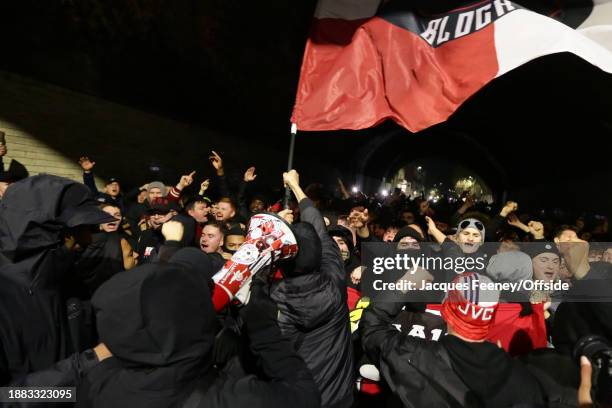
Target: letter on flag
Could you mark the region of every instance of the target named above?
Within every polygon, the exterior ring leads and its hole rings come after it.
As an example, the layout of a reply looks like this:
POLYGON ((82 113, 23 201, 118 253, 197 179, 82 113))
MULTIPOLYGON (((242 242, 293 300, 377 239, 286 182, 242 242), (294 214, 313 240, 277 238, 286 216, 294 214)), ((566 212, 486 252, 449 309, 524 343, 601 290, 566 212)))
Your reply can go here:
POLYGON ((562 52, 569 52, 612 74, 612 53, 592 39, 601 27, 589 27, 589 35, 550 18, 523 8, 507 0, 487 0, 435 16, 421 16, 410 8, 411 0, 391 0, 380 6, 380 0, 319 0, 310 36, 306 46, 292 119, 300 130, 364 129, 390 118, 414 133, 446 120, 471 96, 492 80, 536 58, 562 52))

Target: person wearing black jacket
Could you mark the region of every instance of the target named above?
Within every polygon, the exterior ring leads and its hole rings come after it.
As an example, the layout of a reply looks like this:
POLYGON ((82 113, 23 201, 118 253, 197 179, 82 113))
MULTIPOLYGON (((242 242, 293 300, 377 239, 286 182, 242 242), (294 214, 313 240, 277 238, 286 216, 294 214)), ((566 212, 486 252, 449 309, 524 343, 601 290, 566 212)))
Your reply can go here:
POLYGON ((350 407, 353 399, 352 387, 354 383, 353 372, 353 357, 347 300, 347 294, 344 265, 337 245, 327 233, 323 217, 300 187, 298 173, 293 170, 283 175, 284 182, 293 192, 299 204, 301 222, 292 226, 299 248, 296 258, 282 265, 284 278, 273 285, 271 289, 271 297, 278 304, 280 312, 278 319, 282 332, 290 337, 299 355, 303 358, 314 377, 321 394, 323 407, 350 407))
POLYGON ((113 217, 99 209, 86 186, 64 178, 47 175, 38 175, 15 183, 8 189, 0 205, 0 385, 28 385, 33 386, 74 385, 82 374, 84 369, 96 363, 95 356, 89 359, 91 352, 71 355, 73 350, 70 338, 66 308, 62 285, 65 272, 71 267, 75 251, 82 250, 90 241, 89 229, 92 225, 114 221, 113 217))
POLYGON ((131 273, 118 275, 103 285, 93 298, 100 335, 112 355, 90 371, 77 392, 77 407, 174 407, 197 408, 274 407, 310 408, 319 406, 319 396, 312 377, 304 363, 293 350, 290 341, 282 336, 275 320, 277 312, 276 307, 265 294, 260 282, 254 282, 249 303, 241 311, 252 353, 260 360, 265 380, 252 375, 236 375, 236 370, 219 372, 212 366, 212 350, 216 332, 216 321, 209 290, 211 267, 206 255, 188 248, 175 253, 170 262, 140 266, 131 273))
POLYGON ((382 376, 393 393, 399 397, 405 407, 490 407, 547 406, 565 407, 576 406, 575 391, 570 394, 556 387, 546 387, 520 362, 513 359, 499 347, 485 340, 496 310, 499 293, 481 290, 474 282, 490 284, 491 279, 470 272, 456 276, 452 283, 466 286, 450 289, 442 307, 442 316, 447 324, 449 334, 437 342, 416 338, 400 333, 390 324, 403 307, 406 298, 386 299, 395 301, 373 302, 364 313, 360 325, 364 349, 379 368, 382 376))

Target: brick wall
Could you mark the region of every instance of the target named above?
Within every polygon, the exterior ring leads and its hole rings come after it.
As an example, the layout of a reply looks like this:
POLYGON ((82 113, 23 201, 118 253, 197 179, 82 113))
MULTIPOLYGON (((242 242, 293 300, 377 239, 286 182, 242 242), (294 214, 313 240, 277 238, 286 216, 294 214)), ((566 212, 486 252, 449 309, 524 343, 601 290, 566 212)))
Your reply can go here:
POLYGON ((259 173, 265 173, 277 179, 285 166, 287 146, 263 146, 259 143, 248 143, 232 135, 220 135, 195 126, 165 118, 93 97, 0 71, 0 129, 6 132, 9 153, 5 159, 5 168, 13 159, 24 165, 31 175, 43 172, 81 180, 81 171, 76 161, 80 155, 91 155, 96 161, 97 184, 102 185, 102 179, 113 176, 121 177, 125 184, 135 186, 150 180, 148 170, 152 162, 162 167, 161 179, 167 183, 175 183, 180 174, 197 169, 199 178, 211 175, 212 170, 207 158, 212 148, 223 155, 227 167, 238 173, 247 165, 256 165, 259 173))

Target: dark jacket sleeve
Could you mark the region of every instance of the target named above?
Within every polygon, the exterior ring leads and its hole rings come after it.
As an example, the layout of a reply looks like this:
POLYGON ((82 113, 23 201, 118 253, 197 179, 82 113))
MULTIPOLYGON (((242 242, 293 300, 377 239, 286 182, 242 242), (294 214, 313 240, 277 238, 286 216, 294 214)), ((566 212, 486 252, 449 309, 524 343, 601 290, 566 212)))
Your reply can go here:
POLYGON ((89 350, 81 353, 75 353, 69 357, 58 362, 48 369, 30 373, 23 377, 14 379, 11 383, 10 386, 28 387, 32 386, 61 387, 75 386, 79 383, 81 378, 99 362, 96 358, 88 359, 86 353, 91 354, 93 350, 89 350))
POLYGON ((500 230, 506 219, 497 213, 486 225, 485 237, 485 241, 492 242, 496 241, 496 234, 498 230, 500 230))
POLYGON ((344 265, 337 245, 328 234, 322 215, 309 198, 304 198, 299 204, 301 221, 311 224, 317 233, 321 241, 322 250, 321 271, 327 273, 337 281, 345 282, 345 276, 344 265))
POLYGON ((94 195, 98 194, 99 192, 95 183, 94 175, 93 172, 84 172, 83 175, 83 182, 90 190, 94 195))
MULTIPOLYGON (((249 376, 238 379, 229 379, 216 382, 203 398, 199 406, 219 408, 247 407, 275 408, 276 407, 307 408, 320 406, 320 395, 312 375, 304 362, 297 354, 292 343, 287 337, 283 336, 275 319, 277 312, 275 305, 272 310, 259 307, 259 303, 251 304, 258 301, 255 293, 250 302, 240 314, 245 321, 246 331, 250 341, 250 348, 252 352, 260 361, 260 367, 265 380, 259 379, 254 376, 249 376)), ((268 305, 273 303, 268 300, 268 305)))
POLYGON ((232 194, 231 193, 228 185, 226 176, 222 176, 216 176, 218 193, 220 197, 228 197, 232 198, 232 194))
POLYGON ((362 345, 366 354, 377 364, 387 355, 391 352, 393 348, 397 347, 401 344, 404 337, 408 343, 413 339, 410 337, 406 337, 392 325, 393 318, 399 314, 403 306, 403 302, 373 302, 364 310, 360 324, 360 328, 362 335, 362 345))
POLYGON ((159 248, 159 261, 163 263, 168 262, 173 255, 179 250, 184 247, 183 246, 180 241, 167 241, 159 248))
POLYGON ((248 204, 246 200, 246 195, 247 191, 248 183, 243 180, 240 185, 238 192, 237 199, 237 203, 239 210, 239 214, 243 219, 247 220, 250 218, 248 204))

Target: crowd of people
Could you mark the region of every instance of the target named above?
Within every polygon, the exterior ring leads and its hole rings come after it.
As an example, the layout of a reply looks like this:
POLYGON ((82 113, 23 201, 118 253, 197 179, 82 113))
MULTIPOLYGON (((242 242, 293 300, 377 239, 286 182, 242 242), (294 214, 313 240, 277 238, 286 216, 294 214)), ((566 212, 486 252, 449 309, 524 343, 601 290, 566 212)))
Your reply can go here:
MULTIPOLYGON (((101 191, 96 187, 94 158, 82 156, 83 183, 45 174, 18 180, 0 164, 0 387, 76 387, 76 407, 518 407, 569 407, 612 406, 612 305, 612 248, 607 217, 585 214, 568 220, 566 214, 525 211, 513 200, 492 207, 466 194, 456 203, 408 199, 398 188, 386 196, 349 193, 340 179, 333 195, 319 183, 304 188, 295 169, 279 175, 279 182, 293 193, 285 206, 282 191, 276 197, 257 187, 255 167, 247 168, 238 186, 228 182, 222 157, 213 151, 208 158, 216 176, 196 182, 196 172, 186 172, 174 186, 154 180, 126 192, 120 178, 110 177, 101 191), (477 287, 450 290, 437 302, 423 300, 416 291, 396 291, 383 301, 365 295, 370 270, 362 261, 364 244, 384 243, 394 250, 427 256, 486 257, 486 269, 478 271, 425 270, 396 277, 404 280, 451 283, 540 281, 568 283, 569 291, 561 296, 551 290, 533 290, 512 294, 496 291, 484 293, 477 287), (245 282, 249 296, 235 296, 228 305, 216 303, 221 276, 236 262, 253 265, 268 248, 283 252, 282 243, 257 240, 249 221, 257 214, 272 214, 289 227, 298 251, 285 251, 283 259, 274 257, 245 282)), ((31 402, 13 401, 0 406, 30 407, 31 402)), ((0 160, 8 151, 0 145, 0 160)))

